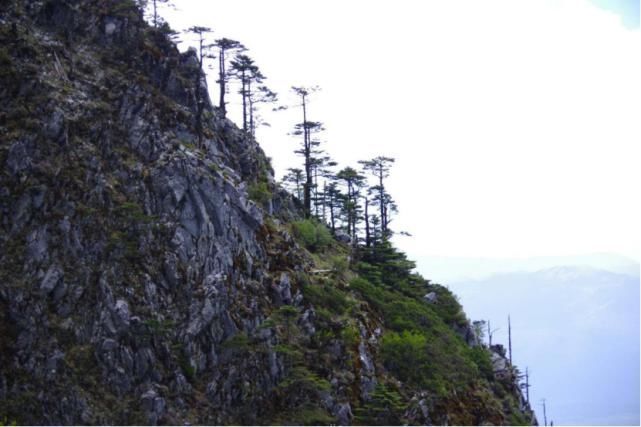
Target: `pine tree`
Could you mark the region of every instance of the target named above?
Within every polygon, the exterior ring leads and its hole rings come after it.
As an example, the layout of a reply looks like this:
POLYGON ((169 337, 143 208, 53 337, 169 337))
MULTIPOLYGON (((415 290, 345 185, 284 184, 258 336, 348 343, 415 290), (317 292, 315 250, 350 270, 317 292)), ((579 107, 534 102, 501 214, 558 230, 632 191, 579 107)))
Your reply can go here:
POLYGON ((339 172, 335 177, 340 181, 342 181, 346 188, 346 192, 343 198, 343 211, 347 224, 347 231, 355 245, 357 242, 357 227, 359 207, 358 198, 359 200, 359 191, 365 180, 365 177, 361 175, 354 169, 350 167, 346 167, 339 172))
POLYGON ((158 8, 161 4, 165 4, 169 3, 169 0, 151 0, 152 4, 153 12, 153 21, 152 21, 155 28, 159 28, 158 27, 161 22, 161 19, 158 14, 158 8))
POLYGON ((362 166, 364 171, 369 173, 377 179, 378 183, 371 188, 378 194, 373 199, 378 202, 382 234, 384 238, 388 238, 390 233, 389 227, 391 213, 395 211, 396 207, 390 195, 385 191, 384 181, 389 175, 390 169, 395 160, 389 157, 379 156, 373 159, 365 161, 358 161, 362 166))
POLYGON ((251 83, 253 79, 262 79, 262 76, 254 62, 248 55, 242 54, 238 54, 235 59, 231 61, 231 66, 232 74, 239 79, 241 86, 240 92, 242 100, 243 122, 243 130, 248 132, 249 122, 249 113, 248 115, 249 101, 248 99, 251 95, 251 83))
POLYGON ((288 168, 288 173, 283 178, 283 183, 292 189, 292 191, 299 200, 302 200, 302 191, 301 184, 303 183, 304 175, 302 170, 297 168, 288 168))
POLYGON ((318 90, 318 87, 292 87, 292 90, 300 97, 303 114, 303 121, 295 126, 294 135, 303 136, 303 141, 301 147, 296 153, 302 155, 304 159, 305 182, 304 187, 304 211, 307 218, 311 217, 311 192, 313 183, 312 176, 312 157, 314 149, 319 143, 318 141, 313 141, 311 137, 312 132, 322 130, 322 125, 318 122, 307 121, 307 110, 308 96, 312 93, 318 90))
POLYGON ((317 150, 315 155, 312 158, 312 177, 313 181, 312 186, 312 201, 314 205, 314 212, 316 217, 320 218, 322 212, 322 218, 325 222, 325 196, 324 189, 320 191, 319 179, 324 180, 329 179, 333 175, 331 169, 333 167, 337 165, 329 156, 323 155, 323 151, 317 150))
POLYGON ((240 81, 241 85, 240 93, 242 98, 243 120, 243 130, 247 131, 254 137, 257 120, 255 120, 256 104, 265 103, 272 103, 277 101, 277 94, 264 85, 256 86, 261 84, 265 78, 253 60, 247 54, 238 54, 235 59, 231 61, 232 74, 240 81))
POLYGON ((325 195, 327 207, 329 212, 330 226, 332 232, 335 236, 336 230, 336 220, 338 216, 337 211, 339 207, 340 200, 342 199, 342 194, 340 190, 336 181, 330 181, 327 185, 325 191, 325 195))
POLYGON ((249 126, 251 135, 255 137, 256 127, 261 124, 268 126, 270 125, 263 121, 257 114, 257 104, 270 103, 274 103, 278 102, 277 94, 271 90, 266 86, 262 85, 257 87, 257 89, 250 92, 249 101, 249 126))
POLYGON ((226 114, 226 105, 225 100, 226 88, 226 84, 229 78, 226 68, 227 66, 227 57, 230 52, 237 51, 243 51, 247 49, 239 42, 231 39, 222 38, 215 41, 215 45, 218 49, 218 62, 219 76, 217 82, 219 85, 220 94, 219 103, 219 107, 224 117, 226 114))
POLYGON ((136 0, 135 3, 139 9, 141 14, 142 14, 150 7, 149 15, 148 15, 154 28, 159 28, 166 23, 158 13, 160 6, 166 5, 172 8, 175 8, 171 1, 172 0, 136 0))

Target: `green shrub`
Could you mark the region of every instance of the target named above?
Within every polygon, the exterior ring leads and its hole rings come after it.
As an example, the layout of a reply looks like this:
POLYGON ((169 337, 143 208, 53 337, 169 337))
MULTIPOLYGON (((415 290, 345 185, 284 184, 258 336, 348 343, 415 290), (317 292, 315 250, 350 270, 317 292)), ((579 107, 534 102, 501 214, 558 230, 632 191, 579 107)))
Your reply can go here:
POLYGON ((325 225, 313 220, 300 220, 292 223, 294 235, 305 247, 312 251, 317 251, 330 245, 333 240, 331 234, 325 225))
POLYGON ((312 426, 325 425, 331 425, 336 424, 336 420, 323 409, 311 406, 304 406, 304 407, 297 409, 294 413, 289 416, 287 421, 292 423, 292 425, 308 425, 312 426))
POLYGON ((285 379, 280 382, 278 386, 280 389, 299 393, 328 392, 331 388, 331 384, 326 380, 320 377, 315 373, 311 371, 304 366, 294 366, 288 373, 285 379))
POLYGON ((421 376, 422 365, 427 362, 426 355, 427 341, 426 336, 418 332, 403 331, 402 333, 390 332, 386 333, 382 338, 381 351, 385 365, 390 371, 395 372, 402 381, 415 380, 421 376))
POLYGON ((483 347, 478 346, 470 349, 470 356, 472 360, 476 365, 483 376, 490 381, 494 379, 494 374, 489 352, 483 347))
POLYGON ((263 181, 259 181, 251 184, 248 189, 248 194, 249 198, 259 204, 264 205, 270 201, 272 197, 272 193, 269 189, 267 182, 263 181))
POLYGON ((236 334, 231 337, 224 342, 223 341, 222 347, 223 349, 230 350, 237 352, 244 352, 249 350, 252 344, 250 339, 245 332, 240 333, 236 334))
POLYGON ((335 314, 343 314, 353 305, 352 301, 348 300, 346 294, 332 285, 328 284, 309 284, 303 287, 303 294, 307 300, 315 306, 317 310, 322 308, 335 314))
POLYGON ((330 260, 332 267, 333 271, 339 276, 343 276, 347 271, 349 267, 349 262, 347 257, 341 255, 331 256, 330 260))
POLYGON ((352 347, 357 345, 360 341, 360 333, 357 327, 352 324, 348 324, 341 332, 341 338, 347 347, 352 347))

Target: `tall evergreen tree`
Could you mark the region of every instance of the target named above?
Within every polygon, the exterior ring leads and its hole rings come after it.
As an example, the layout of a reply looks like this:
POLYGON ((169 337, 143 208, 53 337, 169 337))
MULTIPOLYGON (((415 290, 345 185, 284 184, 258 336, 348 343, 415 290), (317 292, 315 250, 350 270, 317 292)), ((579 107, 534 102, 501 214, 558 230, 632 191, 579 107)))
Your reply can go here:
POLYGON ((235 59, 231 61, 231 66, 232 72, 239 80, 241 84, 241 88, 239 92, 241 94, 243 115, 243 130, 248 132, 249 124, 249 114, 248 110, 250 106, 249 98, 251 97, 251 82, 255 79, 262 79, 262 76, 254 62, 247 54, 238 54, 235 59))
POLYGON ((243 130, 247 131, 253 136, 255 136, 256 123, 255 114, 257 109, 256 105, 262 103, 272 103, 277 101, 277 95, 267 87, 261 84, 265 78, 253 60, 247 54, 239 54, 231 63, 232 71, 233 75, 240 81, 241 85, 240 93, 242 98, 243 120, 243 130))
POLYGON ((312 176, 313 180, 312 187, 312 201, 314 205, 314 213, 317 218, 321 218, 321 210, 323 214, 322 217, 324 222, 325 216, 324 212, 325 208, 325 197, 324 188, 322 191, 319 179, 323 181, 333 176, 330 168, 331 168, 337 165, 328 155, 323 155, 323 151, 319 150, 312 159, 312 176))
POLYGON ((364 200, 363 204, 364 208, 364 213, 363 218, 365 222, 365 244, 367 248, 371 247, 372 243, 372 230, 370 224, 371 224, 369 210, 370 201, 367 194, 363 195, 364 200))
POLYGON ((342 195, 340 190, 336 181, 330 181, 327 185, 324 192, 325 194, 325 202, 327 206, 329 213, 330 225, 332 234, 336 234, 336 220, 338 216, 337 211, 339 208, 340 200, 342 199, 342 195))
POLYGON ((390 221, 390 213, 395 211, 396 207, 390 195, 386 192, 383 180, 389 177, 390 169, 395 160, 394 158, 379 156, 373 159, 364 161, 359 161, 364 171, 369 173, 375 177, 378 181, 377 185, 371 188, 378 193, 374 198, 378 202, 382 233, 385 238, 389 237, 389 230, 388 226, 390 221))
POLYGON ((311 192, 313 183, 312 176, 312 157, 314 149, 319 143, 313 142, 311 136, 312 132, 322 130, 322 125, 318 122, 312 122, 307 120, 307 110, 308 98, 310 94, 318 90, 318 87, 292 87, 292 90, 300 97, 303 114, 303 121, 296 125, 294 135, 303 135, 303 140, 301 149, 296 151, 297 154, 301 154, 304 158, 305 181, 304 188, 304 209, 306 218, 311 216, 311 192))
POLYGON ((357 231, 357 226, 359 209, 359 205, 358 201, 359 197, 359 191, 365 180, 364 176, 359 174, 356 170, 350 167, 346 167, 339 172, 336 176, 339 181, 342 181, 346 189, 343 200, 343 212, 346 219, 348 235, 349 233, 352 237, 352 241, 356 244, 358 240, 357 231))
POLYGON ((219 107, 224 117, 226 114, 226 105, 225 100, 226 88, 226 84, 229 78, 227 71, 227 64, 228 60, 227 58, 228 54, 234 51, 244 51, 245 47, 240 42, 226 38, 222 38, 215 41, 215 45, 218 49, 218 62, 219 76, 217 82, 219 85, 220 94, 219 103, 219 107))

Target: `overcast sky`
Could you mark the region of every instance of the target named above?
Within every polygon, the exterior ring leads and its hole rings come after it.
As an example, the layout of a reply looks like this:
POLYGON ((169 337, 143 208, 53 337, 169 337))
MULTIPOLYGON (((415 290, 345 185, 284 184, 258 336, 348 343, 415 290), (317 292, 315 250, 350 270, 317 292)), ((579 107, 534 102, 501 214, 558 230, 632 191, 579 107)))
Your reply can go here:
MULTIPOLYGON (((179 0, 179 11, 163 13, 176 30, 200 24, 214 28, 214 37, 229 37, 243 42, 284 103, 294 104, 289 89, 292 85, 319 85, 322 89, 310 102, 309 119, 325 123, 324 147, 343 166, 381 154, 397 158, 388 186, 401 211, 392 227, 412 233, 413 238, 398 238, 396 242, 414 258, 432 255, 451 256, 520 257, 543 255, 573 255, 598 252, 615 252, 639 260, 641 233, 640 161, 641 128, 641 51, 638 2, 589 0, 486 1, 258 0, 211 1, 179 0)), ((298 166, 301 161, 292 154, 298 142, 286 134, 300 117, 298 110, 264 114, 273 127, 258 129, 258 141, 272 159, 279 179, 287 167, 298 166)), ((217 100, 215 78, 209 78, 212 99, 217 100)), ((229 100, 237 103, 238 96, 230 93, 229 100)))

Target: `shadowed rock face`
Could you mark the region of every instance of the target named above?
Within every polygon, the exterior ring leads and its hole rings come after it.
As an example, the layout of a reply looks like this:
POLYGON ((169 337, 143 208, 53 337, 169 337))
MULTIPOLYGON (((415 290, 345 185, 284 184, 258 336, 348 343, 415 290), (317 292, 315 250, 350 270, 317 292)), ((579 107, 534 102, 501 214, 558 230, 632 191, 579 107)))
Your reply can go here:
POLYGON ((4 355, 0 375, 2 401, 21 405, 25 423, 67 424, 180 421, 192 388, 189 381, 208 381, 207 394, 220 410, 209 422, 222 422, 233 403, 262 398, 280 379, 283 364, 271 349, 273 333, 258 329, 272 303, 271 284, 283 282, 280 269, 291 267, 271 265, 265 251, 263 213, 246 195, 246 179, 271 173, 261 149, 205 101, 205 150, 196 150, 194 81, 198 73, 193 50, 182 55, 158 33, 148 30, 135 12, 84 2, 14 2, 2 20, 15 22, 15 34, 3 25, 3 40, 11 63, 1 85, 3 138, 0 157, 5 167, 0 180, 1 298, 9 334, 2 337, 15 353, 4 355), (225 340, 239 333, 260 338, 268 351, 237 359, 220 347, 225 340), (242 387, 249 381, 256 386, 250 392, 242 387), (112 394, 119 402, 102 398, 112 394))

